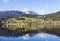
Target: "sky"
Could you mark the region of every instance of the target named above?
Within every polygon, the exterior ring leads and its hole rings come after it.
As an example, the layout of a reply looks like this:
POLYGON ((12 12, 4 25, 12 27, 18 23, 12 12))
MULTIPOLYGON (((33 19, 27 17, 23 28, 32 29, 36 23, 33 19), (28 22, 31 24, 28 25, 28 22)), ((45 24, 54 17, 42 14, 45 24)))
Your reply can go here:
POLYGON ((59 11, 60 11, 60 0, 0 0, 0 11, 11 10, 17 10, 21 11, 28 10, 33 11, 41 15, 52 13, 59 11))

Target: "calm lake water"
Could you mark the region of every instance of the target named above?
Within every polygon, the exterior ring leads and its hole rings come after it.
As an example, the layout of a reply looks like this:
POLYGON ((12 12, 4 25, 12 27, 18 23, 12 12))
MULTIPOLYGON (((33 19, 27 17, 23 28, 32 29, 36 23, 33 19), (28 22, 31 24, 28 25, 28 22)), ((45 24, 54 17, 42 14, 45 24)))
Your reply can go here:
MULTIPOLYGON (((11 33, 9 33, 4 30, 0 30, 0 41, 60 41, 60 36, 57 36, 52 34, 44 33, 43 32, 39 32, 39 33, 30 33, 30 34, 24 34, 24 35, 21 35, 17 37, 12 37, 12 36, 10 36, 11 35, 11 33)), ((60 24, 55 24, 55 25, 54 24, 48 24, 48 25, 46 24, 45 25, 38 25, 37 27, 40 27, 41 28, 41 27, 44 27, 44 28, 49 28, 45 30, 48 30, 49 32, 55 33, 57 31, 58 33, 60 35, 59 31, 60 31, 60 24), (50 30, 51 28, 54 28, 52 30, 50 30), (58 30, 56 30, 56 28, 58 28, 58 30), (53 32, 51 31, 54 30, 53 32), (49 30, 48 29, 49 29, 49 30), (55 30, 54 29, 55 29, 55 30)))
POLYGON ((26 34, 22 36, 16 37, 0 37, 0 41, 60 41, 60 37, 53 35, 45 33, 39 33, 35 34, 31 34, 33 35, 26 34))

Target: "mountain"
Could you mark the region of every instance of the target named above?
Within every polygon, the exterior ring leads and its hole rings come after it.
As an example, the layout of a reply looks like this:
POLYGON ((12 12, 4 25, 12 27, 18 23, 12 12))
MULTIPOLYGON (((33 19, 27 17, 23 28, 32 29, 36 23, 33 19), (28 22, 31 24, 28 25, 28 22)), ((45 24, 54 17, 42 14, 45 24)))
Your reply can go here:
POLYGON ((28 15, 27 12, 20 11, 14 10, 10 11, 0 11, 0 18, 10 17, 21 16, 21 15, 30 17, 34 17, 38 14, 32 11, 28 11, 28 15))
POLYGON ((37 18, 38 14, 36 12, 32 11, 25 11, 23 15, 22 13, 22 16, 33 18, 37 18))
POLYGON ((27 11, 23 12, 23 11, 11 10, 13 11, 0 11, 0 18, 11 17, 15 17, 20 16, 25 17, 23 16, 33 18, 38 18, 46 20, 51 20, 60 21, 60 11, 57 12, 44 15, 39 15, 35 12, 31 11, 27 11))
POLYGON ((60 11, 57 12, 44 15, 46 20, 52 20, 59 21, 60 19, 60 11))
POLYGON ((11 17, 18 16, 24 13, 25 12, 20 11, 16 11, 12 10, 13 11, 0 11, 0 18, 7 17, 11 17))

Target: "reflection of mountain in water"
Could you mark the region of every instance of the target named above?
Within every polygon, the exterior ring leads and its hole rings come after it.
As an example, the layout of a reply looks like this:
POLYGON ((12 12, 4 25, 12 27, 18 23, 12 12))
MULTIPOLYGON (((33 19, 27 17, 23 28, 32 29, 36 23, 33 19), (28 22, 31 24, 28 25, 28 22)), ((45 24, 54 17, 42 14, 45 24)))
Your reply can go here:
POLYGON ((22 36, 16 37, 0 37, 1 41, 60 41, 60 37, 53 35, 45 33, 35 33, 37 34, 33 34, 29 35, 31 34, 26 34, 22 36), (32 35, 32 36, 31 37, 31 35, 32 35))
POLYGON ((0 36, 11 37, 16 37, 24 35, 28 33, 30 37, 31 36, 35 34, 39 32, 38 31, 34 32, 34 31, 22 32, 14 31, 5 29, 1 29, 0 32, 0 36))
POLYGON ((37 33, 40 32, 44 32, 57 35, 60 36, 60 29, 59 31, 60 25, 52 25, 48 24, 50 25, 38 25, 38 27, 43 28, 45 29, 35 30, 30 31, 24 32, 26 31, 22 32, 23 31, 20 32, 16 30, 14 30, 16 31, 7 29, 1 28, 0 31, 0 36, 12 37, 16 37, 21 36, 26 34, 30 34, 29 35, 32 36, 37 33), (31 35, 31 34, 32 34, 33 35, 31 35))

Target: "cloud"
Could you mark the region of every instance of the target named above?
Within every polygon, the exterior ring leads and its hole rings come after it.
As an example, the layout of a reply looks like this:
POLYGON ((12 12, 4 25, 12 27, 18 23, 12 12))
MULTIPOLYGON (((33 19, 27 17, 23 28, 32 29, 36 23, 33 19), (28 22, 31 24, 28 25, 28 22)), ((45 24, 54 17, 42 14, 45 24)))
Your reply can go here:
POLYGON ((3 0, 4 3, 6 3, 10 0, 3 0))
POLYGON ((46 10, 47 9, 42 9, 41 11, 40 9, 40 14, 45 12, 46 10))
POLYGON ((45 5, 45 8, 48 8, 48 5, 45 5))
POLYGON ((41 10, 40 13, 46 12, 45 11, 45 10, 41 10))
POLYGON ((23 9, 24 12, 28 11, 30 11, 26 8, 23 9))
POLYGON ((26 8, 24 8, 23 11, 24 12, 27 14, 29 14, 29 10, 26 8))
POLYGON ((45 9, 39 10, 40 12, 40 14, 45 12, 47 10, 48 6, 49 5, 45 5, 44 8, 45 9))

